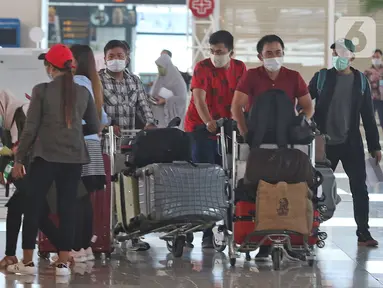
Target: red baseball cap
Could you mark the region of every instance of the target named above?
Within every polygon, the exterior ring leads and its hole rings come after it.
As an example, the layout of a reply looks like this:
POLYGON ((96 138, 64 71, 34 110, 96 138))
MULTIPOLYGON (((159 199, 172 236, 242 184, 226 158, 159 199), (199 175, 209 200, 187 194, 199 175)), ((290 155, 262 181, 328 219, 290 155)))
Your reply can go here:
POLYGON ((54 66, 60 69, 68 68, 64 65, 69 61, 73 61, 73 55, 70 49, 66 46, 62 44, 55 44, 55 45, 51 47, 49 51, 47 53, 43 53, 38 56, 39 61, 40 60, 45 60, 54 66))

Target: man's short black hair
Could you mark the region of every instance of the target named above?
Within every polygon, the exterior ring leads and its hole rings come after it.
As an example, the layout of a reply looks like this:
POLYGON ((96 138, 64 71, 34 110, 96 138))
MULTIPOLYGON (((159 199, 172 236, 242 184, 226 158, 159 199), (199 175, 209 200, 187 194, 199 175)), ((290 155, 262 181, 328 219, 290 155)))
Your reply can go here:
POLYGON ((172 57, 172 52, 168 50, 164 49, 163 51, 162 49, 162 53, 166 53, 171 59, 172 57))
POLYGON ((229 32, 225 30, 220 30, 216 32, 212 33, 209 39, 209 44, 212 45, 216 45, 221 43, 225 45, 226 48, 230 51, 232 51, 234 47, 234 39, 233 35, 229 32))
POLYGON ((376 49, 374 52, 374 54, 377 53, 379 53, 382 57, 383 53, 381 49, 376 49))
POLYGON ((129 44, 125 41, 115 40, 111 40, 105 45, 104 50, 104 55, 106 55, 109 50, 113 49, 118 47, 123 49, 125 51, 126 55, 130 49, 130 48, 129 44))
POLYGON ((257 50, 258 54, 262 54, 263 49, 265 44, 269 43, 278 42, 281 44, 282 48, 283 51, 285 47, 284 44, 284 43, 280 37, 276 35, 272 34, 271 35, 267 35, 263 37, 258 41, 257 46, 257 50))

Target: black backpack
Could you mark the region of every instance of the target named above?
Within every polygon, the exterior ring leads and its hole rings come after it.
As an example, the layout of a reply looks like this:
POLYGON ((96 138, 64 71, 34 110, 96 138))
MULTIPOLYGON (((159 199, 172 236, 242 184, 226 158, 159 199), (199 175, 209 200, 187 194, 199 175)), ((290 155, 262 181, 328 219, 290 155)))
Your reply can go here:
POLYGON ((256 98, 249 113, 248 120, 248 130, 249 130, 247 139, 249 146, 258 148, 262 144, 276 144, 280 147, 286 147, 290 144, 301 145, 307 145, 311 143, 315 136, 312 128, 303 115, 296 116, 295 111, 295 105, 286 94, 284 91, 277 89, 273 89, 265 92, 256 98))
POLYGON ((153 163, 171 163, 175 161, 191 161, 191 140, 189 135, 180 129, 174 128, 156 128, 158 129, 143 130, 138 133, 131 143, 131 152, 127 160, 127 167, 140 168, 153 163))

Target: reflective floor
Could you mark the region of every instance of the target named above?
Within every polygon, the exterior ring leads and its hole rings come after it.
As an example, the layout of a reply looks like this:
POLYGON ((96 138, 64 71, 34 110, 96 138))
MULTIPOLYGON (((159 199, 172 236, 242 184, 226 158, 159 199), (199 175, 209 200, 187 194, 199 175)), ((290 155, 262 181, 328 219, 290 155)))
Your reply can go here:
MULTIPOLYGON (((157 235, 150 235, 144 239, 151 244, 152 249, 146 252, 129 252, 118 250, 111 260, 99 260, 93 263, 74 266, 73 275, 69 278, 59 278, 54 276, 54 270, 50 268, 47 261, 39 259, 40 274, 35 277, 0 274, 0 287, 137 287, 152 288, 156 287, 167 288, 235 288, 258 287, 262 288, 313 287, 361 288, 368 287, 383 287, 383 248, 368 249, 356 247, 355 225, 352 215, 352 203, 347 180, 341 168, 336 171, 339 192, 343 200, 338 206, 336 216, 322 225, 322 230, 326 231, 329 236, 323 249, 317 249, 317 260, 313 267, 309 267, 304 263, 284 261, 280 272, 273 271, 271 262, 255 263, 256 261, 246 262, 243 257, 237 260, 236 268, 230 268, 229 262, 224 253, 215 253, 211 251, 202 252, 199 244, 201 235, 197 235, 194 242, 196 246, 193 250, 185 250, 182 259, 175 259, 169 254, 163 241, 159 240, 157 235)), ((371 204, 370 221, 372 235, 383 245, 383 188, 378 185, 370 191, 371 204)), ((0 244, 4 246, 5 234, 5 224, 0 223, 0 244)), ((18 257, 22 253, 19 248, 18 257)), ((253 259, 256 253, 251 253, 253 259)))

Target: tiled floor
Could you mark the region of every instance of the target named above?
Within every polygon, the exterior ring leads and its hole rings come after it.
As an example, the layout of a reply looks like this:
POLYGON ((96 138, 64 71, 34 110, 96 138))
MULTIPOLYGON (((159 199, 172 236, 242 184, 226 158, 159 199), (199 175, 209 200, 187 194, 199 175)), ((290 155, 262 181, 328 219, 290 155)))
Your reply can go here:
MULTIPOLYGON (((284 261, 280 272, 272 271, 271 262, 257 263, 244 261, 244 258, 238 259, 236 268, 230 268, 226 253, 203 252, 199 246, 200 238, 195 239, 196 247, 192 250, 185 250, 184 256, 180 259, 173 259, 172 255, 168 253, 165 243, 155 235, 149 235, 145 240, 151 243, 152 249, 146 252, 124 252, 119 250, 117 254, 113 255, 111 260, 99 260, 94 263, 75 266, 73 275, 69 278, 58 278, 54 276, 53 271, 44 260, 39 260, 40 275, 33 277, 27 277, 4 274, 0 274, 0 287, 97 287, 190 288, 240 288, 255 287, 266 288, 311 287, 315 288, 324 287, 349 288, 383 287, 383 248, 374 249, 358 248, 356 244, 355 225, 352 215, 352 203, 348 185, 341 168, 337 171, 339 191, 343 200, 338 206, 335 217, 321 226, 329 235, 324 249, 317 249, 317 261, 311 269, 304 263, 284 261)), ((383 187, 377 187, 371 195, 371 233, 383 244, 383 187)), ((4 246, 5 234, 5 223, 0 223, 0 241, 4 246)))

